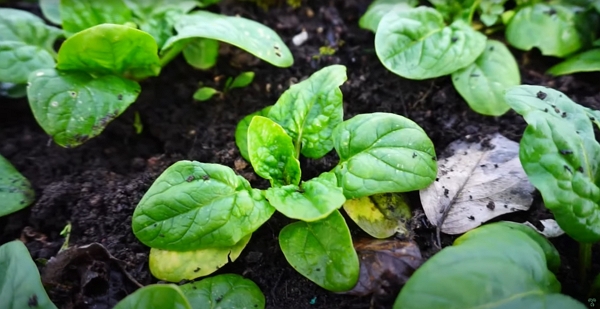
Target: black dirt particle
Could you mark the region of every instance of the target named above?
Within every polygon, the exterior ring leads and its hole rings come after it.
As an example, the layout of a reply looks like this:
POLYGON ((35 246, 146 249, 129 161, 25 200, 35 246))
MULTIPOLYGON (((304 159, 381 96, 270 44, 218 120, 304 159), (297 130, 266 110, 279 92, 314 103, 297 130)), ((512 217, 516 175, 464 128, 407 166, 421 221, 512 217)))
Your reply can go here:
POLYGON ((277 50, 275 53, 275 54, 277 57, 281 57, 281 52, 280 54, 277 50))
POLYGON ((561 115, 562 118, 566 118, 567 114, 566 112, 563 112, 561 115))
POLYGON ((38 299, 36 294, 33 294, 33 295, 29 297, 28 302, 28 306, 31 307, 37 307, 38 305, 38 299))
POLYGON ((417 157, 416 153, 413 152, 412 157, 412 158, 416 158, 417 157))
POLYGON ((217 303, 221 302, 223 298, 223 296, 220 296, 216 298, 215 301, 217 303))
POLYGON ((206 181, 210 179, 211 178, 207 175, 203 175, 202 178, 205 182, 206 181))
POLYGON ((123 95, 122 94, 118 94, 117 98, 119 99, 117 100, 122 100, 123 99, 123 95))
POLYGON ((506 204, 502 205, 505 207, 503 208, 508 208, 508 205, 506 204))
POLYGON ((452 43, 454 43, 459 39, 456 37, 452 37, 451 40, 452 43))
POLYGON ((195 273, 201 270, 200 266, 199 268, 198 266, 197 268, 192 271, 195 272, 195 273))
POLYGON ((186 178, 186 182, 191 182, 196 178, 192 175, 191 175, 186 178))
POLYGON ((571 150, 559 150, 560 154, 564 155, 568 155, 573 154, 573 151, 571 150))
POLYGON ((572 170, 566 165, 562 166, 564 167, 564 169, 570 173, 572 173, 572 170))
POLYGON ((580 166, 577 170, 578 172, 583 173, 584 171, 583 167, 580 166))
POLYGON ((537 98, 543 100, 547 97, 547 94, 541 91, 539 91, 536 95, 537 98))
POLYGON ((444 195, 447 199, 449 196, 448 193, 449 195, 449 190, 448 189, 444 189, 444 195))
POLYGON ((560 110, 558 108, 554 107, 554 111, 558 114, 560 114, 560 110))
POLYGON ((495 203, 493 201, 489 201, 489 202, 486 206, 488 209, 493 210, 495 209, 495 203))
POLYGON ((545 107, 544 112, 548 112, 548 108, 546 108, 545 107))
POLYGON ((473 199, 471 194, 470 196, 469 194, 469 200, 472 200, 473 199))
POLYGON ((498 168, 498 164, 494 164, 494 168, 498 168))
POLYGON ((475 217, 471 215, 471 216, 466 217, 470 220, 475 220, 475 217))
POLYGON ((494 46, 490 46, 489 49, 489 51, 493 51, 494 50, 494 46))

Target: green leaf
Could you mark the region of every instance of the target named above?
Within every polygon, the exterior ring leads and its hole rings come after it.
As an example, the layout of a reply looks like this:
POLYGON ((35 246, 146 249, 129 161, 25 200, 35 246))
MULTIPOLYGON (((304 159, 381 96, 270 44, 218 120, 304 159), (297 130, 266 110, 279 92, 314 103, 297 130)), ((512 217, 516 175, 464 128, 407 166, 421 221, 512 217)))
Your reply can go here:
POLYGON ((117 304, 113 309, 162 309, 166 308, 175 309, 193 309, 178 285, 170 284, 154 284, 139 289, 126 297, 117 304))
POLYGON ((2 96, 15 99, 22 98, 27 96, 27 85, 25 84, 16 84, 10 83, 0 82, 0 96, 2 96))
POLYGON ((433 8, 425 7, 419 7, 406 11, 394 11, 384 16, 375 36, 375 47, 377 55, 386 68, 396 74, 409 79, 427 79, 447 75, 474 62, 485 48, 486 36, 472 29, 468 23, 458 20, 446 27, 442 15, 433 8))
POLYGON ((175 25, 177 31, 177 35, 169 39, 163 47, 163 51, 172 47, 177 41, 185 39, 198 37, 212 39, 224 42, 238 47, 267 62, 279 67, 290 67, 293 63, 293 56, 287 47, 277 34, 271 29, 261 24, 251 20, 240 17, 233 17, 221 15, 204 11, 197 11, 179 18, 175 25))
POLYGON ((333 130, 343 119, 343 96, 339 87, 347 80, 346 73, 346 67, 341 65, 331 65, 318 71, 305 80, 292 86, 284 92, 270 111, 268 117, 281 125, 292 139, 297 150, 301 150, 301 154, 310 158, 320 158, 329 152, 333 147, 331 136, 333 130))
POLYGON ((242 156, 246 161, 250 161, 248 153, 247 145, 248 135, 248 128, 252 119, 256 116, 267 116, 272 106, 267 106, 261 110, 253 113, 246 116, 240 121, 236 127, 235 136, 236 144, 242 156))
POLYGON ((600 189, 598 185, 600 180, 600 146, 594 137, 593 126, 585 109, 570 100, 558 91, 537 86, 521 86, 512 89, 506 93, 506 100, 515 110, 523 115, 528 124, 520 143, 520 161, 530 181, 541 193, 546 207, 552 211, 559 226, 570 236, 579 242, 590 243, 600 241, 600 189), (537 108, 526 109, 522 107, 540 106, 537 108))
POLYGON ((539 235, 534 240, 531 233, 526 233, 516 227, 517 223, 502 222, 482 226, 465 234, 455 241, 454 245, 443 249, 418 268, 402 289, 394 305, 394 309, 431 308, 546 308, 550 309, 569 308, 585 308, 584 305, 567 296, 559 294, 560 284, 547 266, 547 255, 551 254, 558 258, 558 253, 547 240, 539 235), (546 242, 546 247, 541 247, 539 242, 546 242), (552 249, 553 253, 545 252, 545 248, 552 249))
POLYGON ((98 25, 107 23, 112 24, 124 24, 132 20, 132 13, 122 0, 105 0, 101 1, 93 0, 60 0, 60 16, 62 20, 62 26, 65 32, 68 37, 76 33, 92 27, 98 25))
POLYGON ((45 18, 51 22, 58 25, 62 24, 62 20, 60 14, 60 0, 40 0, 39 2, 40 8, 45 18))
POLYGON ((30 73, 38 69, 45 68, 52 68, 55 64, 54 57, 56 54, 53 48, 54 41, 63 33, 60 29, 46 25, 42 19, 30 13, 20 10, 4 8, 0 8, 0 82, 7 82, 17 84, 22 84, 26 83, 30 73))
POLYGON ((201 87, 194 93, 193 98, 198 101, 206 101, 213 97, 216 94, 220 92, 215 89, 210 87, 201 87))
POLYGON ((301 274, 325 289, 335 292, 347 291, 353 288, 357 282, 359 273, 359 262, 356 252, 353 247, 350 232, 342 216, 339 211, 335 211, 328 217, 316 222, 295 222, 284 227, 279 234, 279 243, 287 261, 301 274))
POLYGON ((265 309, 265 298, 259 287, 252 281, 235 274, 223 274, 217 276, 185 284, 180 287, 194 309, 240 308, 265 309))
POLYGON ((252 83, 253 79, 254 79, 255 73, 251 71, 247 71, 249 72, 243 72, 236 76, 231 83, 231 84, 226 87, 226 91, 237 88, 242 88, 247 86, 252 83))
POLYGON ((471 10, 474 10, 473 6, 476 5, 476 1, 472 0, 463 0, 459 1, 453 0, 429 0, 434 6, 437 11, 443 15, 444 20, 451 21, 459 19, 471 24, 471 20, 469 20, 471 10))
POLYGON ((149 258, 149 267, 153 276, 161 280, 173 282, 179 282, 183 280, 191 280, 212 274, 230 261, 232 262, 237 259, 250 240, 252 234, 248 234, 232 247, 208 248, 181 252, 164 250, 151 248, 149 258))
POLYGON ((539 48, 543 55, 551 56, 564 57, 577 51, 584 47, 591 45, 598 23, 596 18, 589 12, 585 12, 581 7, 558 3, 547 4, 545 3, 537 3, 520 8, 511 19, 507 26, 506 33, 506 39, 513 46, 519 49, 525 50, 529 50, 535 47, 539 48))
POLYGON ((256 115, 251 120, 248 129, 247 141, 248 155, 251 163, 256 173, 263 178, 270 180, 271 186, 276 187, 292 184, 299 185, 301 174, 300 164, 296 156, 296 151, 291 139, 280 125, 268 118, 256 115))
POLYGON ((259 190, 251 188, 249 182, 228 167, 216 164, 209 164, 192 161, 179 161, 171 166, 158 177, 137 206, 133 215, 132 229, 137 238, 146 245, 153 248, 176 251, 186 251, 207 248, 230 247, 235 245, 258 228, 271 217, 275 210, 265 199, 259 190))
POLYGON ((57 70, 73 70, 84 71, 96 75, 106 75, 111 74, 136 79, 141 79, 151 76, 157 76, 161 69, 155 40, 148 34, 142 31, 125 26, 108 24, 103 24, 82 31, 71 37, 64 42, 59 50, 58 57, 57 70))
POLYGON ((30 77, 27 93, 30 106, 37 121, 47 134, 52 136, 56 143, 64 147, 75 147, 100 134, 108 123, 120 115, 129 105, 135 101, 140 91, 140 86, 135 82, 116 76, 108 75, 95 78, 88 73, 75 71, 63 72, 52 69, 43 69, 33 73, 30 77))
POLYGON ((480 19, 485 26, 490 27, 497 23, 501 16, 505 11, 504 5, 508 0, 482 0, 479 5, 480 19))
POLYGON ((323 219, 342 206, 346 200, 342 189, 337 186, 337 179, 334 173, 328 172, 322 174, 318 177, 302 183, 300 186, 294 185, 289 185, 281 187, 272 187, 266 190, 266 197, 270 204, 287 217, 309 222, 323 219))
POLYGON ((55 309, 57 308, 50 300, 42 284, 38 270, 29 253, 26 247, 21 241, 15 240, 0 246, 0 298, 5 309, 21 309, 25 308, 48 309, 55 309), (31 306, 32 299, 35 300, 37 305, 31 306))
POLYGON ((367 10, 364 14, 359 21, 359 25, 362 29, 366 29, 376 33, 379 23, 384 15, 392 11, 397 10, 407 10, 413 8, 418 5, 418 1, 414 0, 374 0, 370 5, 367 10))
POLYGON ((488 40, 484 52, 479 56, 475 62, 464 68, 452 73, 452 80, 456 89, 475 112, 482 114, 492 116, 500 116, 507 112, 510 108, 505 102, 504 97, 505 90, 509 87, 519 85, 521 81, 518 65, 512 54, 504 44, 498 41, 492 40, 488 40))
POLYGON ((384 113, 375 113, 358 115, 338 125, 332 134, 336 151, 341 159, 335 170, 339 183, 343 187, 346 198, 350 199, 373 195, 378 193, 403 192, 418 190, 426 187, 435 180, 437 173, 437 167, 434 147, 432 142, 422 128, 412 121, 399 115, 384 113))
POLYGON ((557 76, 576 73, 581 72, 587 72, 600 71, 600 49, 593 49, 581 53, 571 57, 564 61, 560 63, 555 65, 548 70, 547 73, 552 75, 557 76))
POLYGON ((407 235, 408 231, 406 224, 412 216, 410 208, 404 196, 397 193, 387 193, 383 194, 379 194, 346 201, 343 206, 348 215, 361 229, 373 237, 381 239, 390 237, 398 233, 401 235, 407 235))
POLYGON ((219 42, 211 39, 197 38, 191 38, 191 39, 179 41, 177 44, 184 44, 185 46, 182 51, 185 58, 188 64, 195 68, 203 70, 209 69, 216 64, 219 53, 219 42))
POLYGON ((10 162, 0 155, 0 199, 2 203, 0 207, 0 217, 13 213, 30 205, 35 200, 35 193, 27 179, 20 174, 10 162))

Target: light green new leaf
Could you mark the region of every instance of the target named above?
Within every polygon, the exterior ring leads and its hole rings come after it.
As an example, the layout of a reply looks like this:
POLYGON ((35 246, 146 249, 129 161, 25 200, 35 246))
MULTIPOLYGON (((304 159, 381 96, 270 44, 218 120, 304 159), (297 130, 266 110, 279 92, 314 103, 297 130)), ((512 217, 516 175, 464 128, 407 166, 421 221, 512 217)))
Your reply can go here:
POLYGON ((520 160, 530 181, 542 194, 545 206, 552 211, 558 224, 570 236, 580 242, 591 243, 600 240, 600 174, 600 144, 595 140, 592 123, 585 109, 570 100, 560 92, 542 87, 531 86, 527 87, 522 86, 511 89, 506 95, 507 102, 523 115, 528 124, 520 143, 520 160), (526 110, 521 107, 524 102, 534 105, 549 106, 544 108, 526 110))
POLYGON ((558 309, 566 308, 583 309, 584 305, 565 295, 560 294, 560 284, 554 275, 548 268, 548 262, 559 258, 558 253, 550 243, 540 235, 525 232, 513 222, 503 222, 485 225, 469 232, 457 239, 453 246, 445 248, 427 261, 415 272, 402 289, 394 305, 394 309, 452 308, 535 308, 558 309))
POLYGON ((167 308, 172 309, 193 309, 178 285, 170 284, 152 284, 139 289, 126 297, 117 304, 113 309, 163 309, 167 308))
POLYGON ((296 151, 291 139, 280 125, 268 118, 256 115, 252 118, 248 127, 247 144, 248 155, 251 163, 256 173, 263 178, 270 180, 272 186, 277 187, 287 185, 298 185, 300 181, 301 175, 300 163, 296 157, 296 151))
POLYGON ((58 25, 62 24, 62 20, 60 14, 60 0, 40 0, 39 2, 40 8, 45 18, 51 22, 58 25))
POLYGON ((194 93, 193 98, 198 101, 204 101, 208 100, 214 96, 216 94, 220 92, 215 89, 210 87, 201 87, 194 93))
POLYGON ((38 69, 54 67, 55 63, 54 57, 56 54, 53 48, 54 41, 63 33, 60 29, 46 25, 43 20, 36 16, 25 11, 5 8, 0 8, 0 82, 5 82, 17 84, 22 84, 26 83, 30 73, 38 69))
POLYGON ((211 274, 219 269, 230 261, 232 262, 237 259, 250 240, 252 234, 248 234, 238 243, 231 247, 210 248, 186 251, 181 252, 177 251, 171 251, 151 248, 149 258, 149 267, 153 276, 161 280, 173 282, 179 282, 183 280, 191 280, 211 274))
POLYGON ((242 156, 246 161, 250 161, 247 148, 248 132, 248 127, 252 119, 256 116, 262 116, 266 117, 273 106, 267 106, 261 110, 253 113, 246 116, 240 121, 236 127, 235 136, 236 144, 242 156))
POLYGON ((434 147, 432 142, 422 128, 412 121, 399 115, 384 113, 375 113, 371 114, 361 114, 350 119, 337 126, 333 133, 334 144, 340 160, 335 170, 339 181, 339 185, 343 187, 346 198, 350 199, 373 195, 379 193, 415 191, 424 188, 434 181, 437 176, 437 167, 434 147))
POLYGON ((249 182, 228 167, 216 164, 209 164, 192 161, 179 161, 171 166, 160 175, 146 193, 134 211, 132 222, 133 232, 140 241, 149 247, 175 251, 186 251, 206 248, 231 247, 237 244, 245 237, 252 233, 271 217, 275 210, 265 199, 259 190, 251 188, 249 182))
POLYGON ((0 297, 3 309, 21 309, 25 308, 40 309, 55 309, 57 308, 50 300, 42 284, 38 270, 29 253, 26 247, 21 241, 15 240, 0 246, 0 297), (31 299, 35 299, 37 305, 31 305, 31 299))
POLYGON ((268 117, 281 125, 292 139, 295 146, 304 156, 311 158, 320 158, 329 152, 333 147, 331 136, 333 130, 343 119, 343 96, 339 87, 347 80, 346 73, 346 67, 341 65, 331 65, 318 71, 305 80, 292 86, 281 95, 277 102, 270 111, 268 117))
POLYGON ((185 59, 192 67, 203 70, 211 68, 216 64, 219 53, 219 42, 211 39, 197 38, 193 38, 180 41, 176 44, 182 44, 186 46, 182 50, 185 59))
POLYGON ((188 299, 193 309, 245 308, 252 309, 265 309, 265 298, 259 287, 252 281, 235 274, 223 274, 217 276, 185 284, 181 286, 182 291, 188 299))
POLYGON ((85 72, 74 71, 63 72, 52 69, 45 69, 34 72, 30 77, 29 81, 30 85, 27 91, 29 103, 35 118, 45 132, 52 136, 56 143, 64 147, 75 147, 96 136, 101 133, 108 123, 120 115, 129 105, 135 101, 140 91, 140 86, 136 82, 112 75, 107 75, 96 78, 85 72))
POLYGON ((205 11, 198 11, 187 15, 181 16, 175 24, 177 35, 169 39, 162 48, 163 52, 169 49, 177 42, 184 39, 201 37, 221 41, 238 47, 267 62, 279 67, 290 67, 293 63, 293 56, 287 47, 278 35, 271 29, 261 24, 251 20, 240 17, 236 17, 226 16, 205 11))
POLYGON ((342 216, 339 211, 335 211, 325 219, 313 222, 304 222, 300 221, 284 226, 279 235, 279 242, 283 253, 287 261, 301 274, 325 289, 335 292, 340 292, 352 289, 357 282, 359 273, 359 260, 353 246, 350 232, 342 216))
POLYGON ((360 18, 359 22, 359 26, 364 29, 367 29, 375 33, 379 24, 384 15, 394 10, 407 10, 412 8, 419 4, 417 0, 374 0, 370 5, 364 15, 360 18))
POLYGON ((551 4, 541 3, 536 3, 532 5, 525 6, 518 10, 512 18, 507 26, 506 33, 506 39, 511 45, 519 49, 525 50, 529 50, 535 47, 539 48, 543 55, 551 56, 564 57, 577 51, 586 46, 590 45, 597 27, 597 21, 595 17, 591 16, 591 12, 584 12, 583 8, 566 4, 556 3, 551 4))
POLYGON ((452 73, 452 80, 456 89, 461 95, 473 110, 480 114, 492 116, 500 116, 507 112, 510 108, 505 102, 504 95, 506 89, 513 86, 519 85, 521 80, 518 65, 512 54, 504 44, 498 41, 492 40, 488 40, 484 52, 479 56, 475 62, 464 68, 452 73))
POLYGON ((581 72, 587 72, 600 71, 600 49, 593 49, 581 53, 571 57, 564 61, 560 63, 555 65, 548 70, 547 73, 552 75, 557 76, 576 73, 581 72))
POLYGON ((96 75, 106 75, 111 74, 136 79, 141 79, 151 76, 157 76, 161 69, 155 40, 148 34, 142 31, 125 26, 108 24, 103 24, 85 30, 76 34, 65 41, 59 50, 58 57, 57 70, 77 70, 96 75))
POLYGON ((20 174, 10 162, 0 155, 0 199, 2 203, 0 206, 0 217, 13 213, 30 205, 34 200, 35 194, 28 180, 20 174))
POLYGON ((325 172, 318 177, 302 183, 300 186, 294 185, 289 185, 281 187, 272 187, 266 190, 266 197, 270 204, 287 217, 309 222, 323 219, 342 206, 346 200, 344 196, 342 188, 337 186, 337 179, 335 174, 331 172, 325 172))
POLYGON ((237 76, 229 83, 225 86, 225 91, 228 91, 232 89, 245 87, 252 83, 253 79, 254 79, 255 73, 251 71, 247 71, 249 72, 243 72, 241 73, 237 76))
POLYGON ((409 79, 427 79, 447 75, 474 62, 485 48, 486 36, 472 29, 470 25, 461 20, 458 20, 446 27, 442 15, 434 9, 429 7, 418 7, 413 9, 404 11, 394 11, 385 15, 379 24, 375 37, 375 48, 378 57, 386 68, 396 74, 409 79))
POLYGON ((497 23, 500 18, 505 11, 504 5, 508 0, 483 0, 479 3, 480 19, 485 26, 490 27, 497 23))
POLYGON ((93 0, 60 0, 59 10, 62 21, 62 26, 68 37, 76 33, 100 24, 108 23, 113 24, 124 24, 132 20, 132 13, 122 0, 105 0, 101 1, 93 0))

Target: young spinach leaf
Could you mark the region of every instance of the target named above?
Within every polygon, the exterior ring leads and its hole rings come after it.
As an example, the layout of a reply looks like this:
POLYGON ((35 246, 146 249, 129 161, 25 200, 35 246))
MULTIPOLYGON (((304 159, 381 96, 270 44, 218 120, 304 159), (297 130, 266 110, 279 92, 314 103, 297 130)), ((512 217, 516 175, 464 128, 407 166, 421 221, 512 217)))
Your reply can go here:
POLYGON ((235 138, 236 144, 239 150, 241 155, 246 161, 250 161, 247 144, 248 140, 248 127, 252 119, 256 116, 262 116, 266 117, 273 106, 267 106, 261 110, 253 113, 246 116, 240 121, 236 127, 235 138))
POLYGON ((124 24, 132 20, 132 13, 122 0, 105 0, 101 1, 93 0, 60 0, 59 10, 62 21, 62 27, 68 37, 76 33, 97 25, 108 23, 113 24, 124 24))
POLYGON ((270 204, 287 217, 304 221, 309 222, 323 219, 342 206, 346 200, 342 189, 337 186, 337 179, 335 174, 331 172, 325 172, 318 177, 302 183, 300 186, 294 185, 290 185, 279 187, 272 187, 267 190, 265 195, 270 204))
POLYGON ((249 72, 243 72, 241 73, 237 76, 227 85, 225 87, 224 91, 226 92, 232 89, 245 87, 252 83, 253 79, 254 79, 255 73, 251 71, 247 71, 249 72))
POLYGON ((335 148, 340 158, 340 162, 335 169, 339 184, 344 189, 344 193, 347 199, 364 197, 379 193, 404 192, 422 189, 435 180, 437 173, 437 167, 434 147, 432 142, 422 128, 412 121, 399 115, 384 113, 360 114, 345 121, 336 127, 332 135, 335 148))
POLYGON ((53 48, 54 41, 63 34, 60 29, 46 25, 42 19, 30 13, 20 10, 4 8, 0 8, 0 82, 4 82, 18 84, 25 84, 31 72, 41 68, 52 68, 55 64, 54 58, 56 54, 53 48))
POLYGON ((501 16, 505 11, 504 5, 508 0, 482 0, 479 5, 480 19, 486 26, 490 27, 497 23, 501 16))
POLYGON ((275 210, 257 189, 252 189, 248 181, 226 166, 189 161, 179 161, 171 166, 161 174, 146 193, 135 209, 132 221, 133 232, 141 242, 153 248, 177 251, 185 251, 205 248, 226 247, 234 246, 268 220, 275 210))
POLYGON ((375 47, 377 55, 386 68, 396 74, 409 79, 427 79, 447 75, 474 62, 483 51, 485 47, 486 37, 473 29, 465 21, 457 20, 448 26, 445 25, 443 17, 439 12, 432 8, 426 7, 418 7, 413 9, 404 11, 394 11, 385 15, 379 24, 375 37, 375 47))
POLYGON ((213 88, 209 87, 201 87, 193 94, 193 98, 198 101, 206 101, 213 97, 215 94, 219 93, 219 91, 213 88))
POLYGON ((256 173, 263 178, 270 180, 272 186, 276 187, 288 185, 298 185, 300 181, 301 175, 300 165, 292 140, 281 126, 272 120, 262 116, 254 116, 250 122, 247 140, 248 154, 251 163, 256 173))
POLYGON ((333 147, 333 143, 330 138, 333 130, 343 119, 343 104, 342 93, 339 87, 347 80, 346 73, 346 67, 341 65, 331 65, 316 72, 306 80, 292 86, 284 92, 270 111, 268 117, 281 125, 292 139, 297 151, 308 158, 320 158, 329 152, 333 147))
POLYGON ((384 15, 394 10, 405 10, 413 8, 417 5, 419 1, 415 0, 374 0, 369 6, 367 10, 359 20, 359 26, 364 29, 367 29, 373 32, 376 32, 379 24, 384 15))
POLYGON ((356 252, 353 247, 350 232, 340 212, 336 210, 326 218, 315 222, 306 222, 300 221, 284 226, 279 235, 279 243, 287 261, 301 274, 325 289, 335 292, 347 291, 353 288, 358 280, 359 270, 359 262, 356 252))
POLYGON ((493 116, 501 116, 511 108, 505 103, 504 96, 505 91, 508 87, 520 85, 520 72, 516 61, 509 50, 503 43, 493 40, 488 40, 484 52, 479 56, 475 62, 464 68, 452 73, 452 80, 455 88, 461 95, 473 110, 481 114, 493 116))
POLYGON ((198 11, 187 15, 181 16, 175 24, 177 35, 169 39, 162 48, 163 52, 173 47, 174 44, 181 40, 200 37, 222 41, 238 47, 267 62, 279 67, 287 67, 293 65, 293 56, 287 47, 276 33, 271 29, 261 24, 251 20, 240 17, 230 17, 204 11, 198 11))
POLYGON ((556 76, 571 74, 579 72, 587 72, 600 71, 600 49, 593 49, 581 53, 571 57, 560 63, 555 65, 548 70, 547 73, 556 76))
POLYGON ((259 287, 252 281, 235 274, 223 274, 217 276, 185 284, 181 286, 182 291, 188 299, 193 309, 218 308, 238 308, 265 309, 265 298, 259 287))
POLYGON ((52 69, 42 69, 32 74, 29 81, 30 85, 27 91, 28 99, 35 118, 45 132, 52 136, 57 144, 64 147, 75 147, 100 134, 107 124, 122 113, 137 97, 140 91, 140 87, 138 83, 113 75, 106 75, 95 78, 91 75, 83 71, 71 71, 63 72, 52 69))
POLYGON ((152 284, 139 289, 126 297, 117 304, 113 309, 162 309, 166 308, 179 309, 193 309, 178 285, 170 284, 152 284))
POLYGON ((22 308, 53 309, 57 308, 50 300, 42 284, 38 270, 29 253, 26 247, 21 241, 15 240, 0 246, 0 298, 3 308, 15 309, 22 308))
POLYGON ((13 165, 6 159, 0 155, 0 199, 3 203, 0 207, 0 217, 13 213, 30 205, 34 201, 35 193, 27 179, 21 175, 13 165))
POLYGON ((180 41, 176 44, 182 44, 185 46, 182 51, 185 59, 192 67, 203 70, 209 69, 216 64, 219 53, 219 42, 215 40, 202 38, 193 38, 180 41))

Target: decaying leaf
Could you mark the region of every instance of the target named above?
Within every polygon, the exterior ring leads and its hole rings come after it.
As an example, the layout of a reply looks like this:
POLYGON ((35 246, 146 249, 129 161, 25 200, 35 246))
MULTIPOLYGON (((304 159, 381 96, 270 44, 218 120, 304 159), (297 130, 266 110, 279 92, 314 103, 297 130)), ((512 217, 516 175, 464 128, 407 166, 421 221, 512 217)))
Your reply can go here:
POLYGON ((545 220, 540 220, 542 227, 543 228, 539 228, 530 222, 526 222, 522 224, 529 226, 547 238, 552 238, 560 236, 564 234, 565 233, 554 219, 543 219, 545 220))
POLYGON ((441 232, 449 234, 460 234, 472 229, 493 218, 507 213, 529 209, 533 199, 531 194, 534 190, 533 186, 528 180, 519 160, 519 144, 510 140, 498 133, 480 143, 468 143, 461 141, 456 141, 449 145, 446 151, 451 156, 438 161, 438 179, 428 187, 420 191, 420 197, 426 216, 431 223, 437 226, 441 225, 441 232))
POLYGON ((372 294, 382 297, 390 296, 395 298, 400 289, 406 282, 412 274, 423 262, 420 250, 416 243, 407 241, 400 241, 395 239, 383 240, 362 239, 355 242, 354 246, 358 254, 360 262, 360 272, 359 279, 355 287, 351 290, 344 293, 353 295, 364 296, 372 294))
POLYGON ((386 238, 398 233, 404 236, 407 232, 406 223, 411 217, 411 210, 405 199, 404 195, 397 193, 384 193, 382 194, 376 194, 371 196, 348 200, 344 203, 343 208, 352 220, 363 230, 370 235, 376 238, 386 238))

